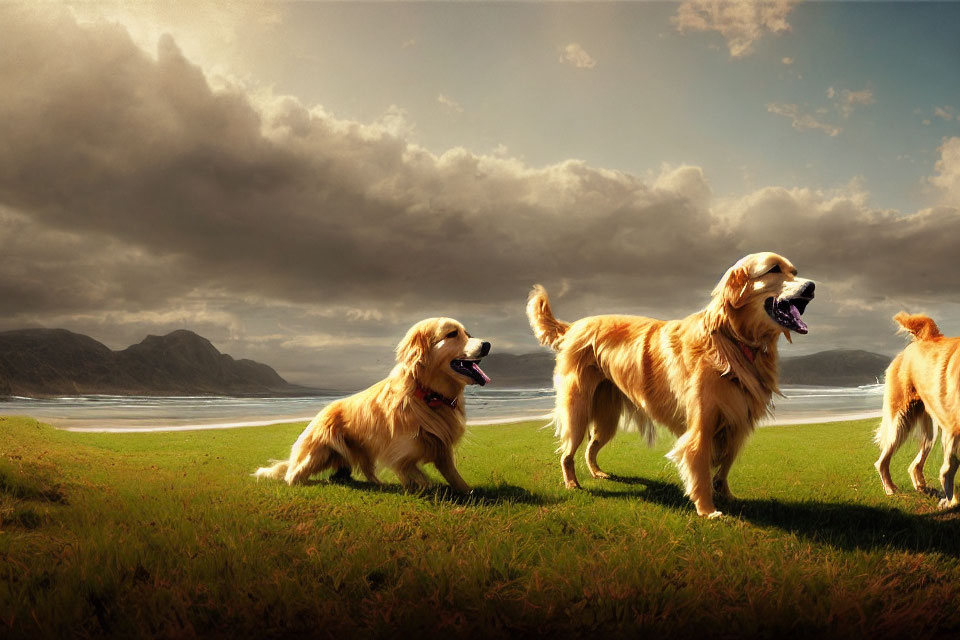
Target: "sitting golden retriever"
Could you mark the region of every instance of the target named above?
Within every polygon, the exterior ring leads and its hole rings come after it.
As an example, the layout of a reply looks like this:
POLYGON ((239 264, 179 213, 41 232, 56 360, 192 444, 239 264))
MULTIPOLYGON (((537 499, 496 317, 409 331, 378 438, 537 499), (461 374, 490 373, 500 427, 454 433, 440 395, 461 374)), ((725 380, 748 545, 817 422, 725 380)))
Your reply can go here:
POLYGON ((573 457, 591 425, 585 461, 594 478, 609 478, 597 465, 597 451, 613 437, 619 426, 637 428, 652 441, 654 422, 664 425, 680 438, 668 456, 678 466, 686 491, 701 516, 718 517, 712 494, 732 498, 726 477, 738 452, 757 420, 769 413, 772 393, 778 393, 778 339, 782 332, 790 340, 790 330, 805 335, 809 330, 800 317, 814 294, 814 282, 796 277, 797 269, 786 259, 772 252, 747 255, 728 270, 717 285, 706 309, 682 319, 666 321, 637 316, 615 315, 593 316, 569 324, 555 319, 544 288, 536 284, 529 297, 527 314, 538 341, 558 351, 554 380, 557 396, 554 417, 561 442, 561 467, 567 488, 579 488, 573 457), (711 483, 711 467, 718 469, 711 483))
POLYGON ((395 472, 406 489, 424 488, 430 483, 418 464, 432 462, 455 491, 468 492, 469 488, 454 464, 453 448, 465 432, 464 386, 468 384, 485 385, 489 380, 478 363, 490 351, 490 344, 470 336, 461 323, 449 318, 431 318, 415 324, 396 348, 397 362, 389 377, 354 395, 333 402, 318 413, 293 445, 289 460, 256 470, 255 477, 283 479, 289 484, 299 483, 328 468, 335 468, 334 477, 348 478, 354 466, 358 467, 370 482, 381 484, 376 473, 377 464, 383 464, 395 472))
POLYGON ((935 322, 926 315, 911 315, 901 311, 894 318, 903 331, 911 335, 913 340, 891 363, 886 371, 882 418, 874 439, 882 450, 876 465, 885 491, 889 496, 897 491, 889 470, 891 458, 914 426, 918 426, 920 433, 920 451, 909 467, 909 473, 914 487, 919 491, 928 491, 923 472, 924 464, 932 446, 935 432, 934 419, 941 427, 944 458, 940 471, 940 480, 944 494, 939 506, 945 508, 958 506, 958 499, 954 491, 954 481, 960 462, 958 447, 960 440, 960 337, 944 337, 935 322))

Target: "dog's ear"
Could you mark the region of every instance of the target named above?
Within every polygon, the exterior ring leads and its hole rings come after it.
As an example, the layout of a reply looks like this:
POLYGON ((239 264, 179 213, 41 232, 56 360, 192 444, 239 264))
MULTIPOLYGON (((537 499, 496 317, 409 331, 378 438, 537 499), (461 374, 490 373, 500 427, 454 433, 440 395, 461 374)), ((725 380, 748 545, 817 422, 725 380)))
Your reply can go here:
POLYGON ((411 373, 414 377, 418 377, 426 365, 426 359, 432 343, 432 329, 431 325, 421 322, 410 328, 405 336, 397 346, 396 351, 397 362, 411 373))
POLYGON ((738 262, 735 266, 730 267, 718 283, 712 294, 714 298, 718 298, 729 304, 734 308, 740 308, 746 303, 748 288, 750 281, 750 271, 747 265, 742 262, 738 262))

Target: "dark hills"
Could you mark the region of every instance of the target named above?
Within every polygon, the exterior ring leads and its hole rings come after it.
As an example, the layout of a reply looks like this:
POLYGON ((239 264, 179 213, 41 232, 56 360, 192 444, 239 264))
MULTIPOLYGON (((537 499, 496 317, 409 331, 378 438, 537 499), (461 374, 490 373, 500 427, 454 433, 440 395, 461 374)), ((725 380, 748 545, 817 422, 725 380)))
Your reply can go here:
MULTIPOLYGON (((149 336, 139 343, 115 352, 92 338, 61 329, 29 329, 0 332, 0 397, 14 395, 34 397, 93 394, 132 395, 303 395, 319 391, 288 383, 268 365, 245 359, 237 360, 218 351, 207 339, 187 330, 179 330, 163 336, 149 336)), ((831 350, 804 356, 781 358, 780 384, 786 385, 856 386, 881 382, 890 357, 861 350, 831 350)), ((493 353, 484 358, 483 367, 492 380, 492 388, 548 388, 552 386, 554 353, 542 351, 524 354, 493 353)))
MULTIPOLYGON (((891 359, 887 356, 861 350, 829 350, 805 356, 781 357, 780 366, 780 385, 858 386, 883 381, 884 372, 891 359)), ((483 369, 492 379, 490 386, 496 388, 547 388, 552 386, 552 376, 554 364, 554 353, 545 351, 518 355, 493 352, 483 360, 483 369)))
POLYGON ((844 349, 821 352, 805 356, 781 358, 780 384, 794 384, 836 386, 856 386, 883 382, 885 371, 891 361, 891 357, 862 350, 848 350, 844 349))
POLYGON ((0 333, 0 396, 18 395, 32 397, 91 394, 142 395, 248 395, 267 394, 295 395, 315 391, 288 383, 269 366, 250 360, 237 360, 218 351, 207 339, 187 330, 178 330, 164 336, 149 336, 141 342, 121 351, 114 351, 92 338, 61 329, 27 329, 0 333))

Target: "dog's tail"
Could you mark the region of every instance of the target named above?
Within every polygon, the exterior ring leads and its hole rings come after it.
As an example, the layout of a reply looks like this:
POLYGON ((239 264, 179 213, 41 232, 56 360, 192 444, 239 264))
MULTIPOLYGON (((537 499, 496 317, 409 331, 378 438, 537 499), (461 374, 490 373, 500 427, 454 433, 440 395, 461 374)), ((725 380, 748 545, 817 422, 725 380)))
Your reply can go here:
POLYGON ((893 320, 899 324, 901 328, 900 331, 908 333, 912 336, 914 341, 932 340, 943 336, 934 320, 927 316, 922 314, 909 314, 902 311, 894 316, 893 320))
POLYGON ((258 469, 252 475, 257 478, 266 478, 279 480, 283 480, 289 467, 289 460, 279 461, 270 461, 275 463, 268 467, 262 467, 258 469))
POLYGON ((553 314, 546 291, 541 285, 536 284, 530 292, 526 309, 527 316, 534 333, 540 344, 559 350, 559 346, 570 325, 557 319, 553 314))

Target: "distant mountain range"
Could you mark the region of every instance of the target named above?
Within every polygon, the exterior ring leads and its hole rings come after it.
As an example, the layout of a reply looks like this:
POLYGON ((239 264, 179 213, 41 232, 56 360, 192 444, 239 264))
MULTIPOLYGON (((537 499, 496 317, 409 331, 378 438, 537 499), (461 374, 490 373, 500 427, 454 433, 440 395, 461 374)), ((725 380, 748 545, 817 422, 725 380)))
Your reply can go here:
POLYGON ((0 396, 15 395, 33 397, 91 394, 142 395, 300 395, 318 391, 288 383, 269 366, 247 359, 237 360, 220 352, 206 339, 190 331, 179 330, 163 336, 149 336, 141 342, 121 351, 114 351, 92 338, 61 329, 28 329, 0 333, 0 396))
MULTIPOLYGON (((882 382, 885 371, 891 360, 888 356, 861 350, 829 350, 805 356, 781 357, 780 366, 780 385, 857 386, 882 382)), ((511 387, 536 388, 551 387, 554 362, 554 354, 545 351, 518 355, 494 352, 483 359, 482 367, 492 380, 489 386, 507 388, 511 387)))
MULTIPOLYGON (((178 330, 164 336, 149 336, 139 343, 115 352, 92 338, 61 329, 30 329, 0 332, 0 397, 13 395, 33 397, 92 394, 132 395, 306 395, 323 391, 288 383, 268 365, 245 359, 237 360, 220 352, 206 339, 188 330, 178 330)), ((831 350, 804 356, 782 358, 780 382, 784 385, 856 386, 881 382, 890 357, 861 350, 831 350)), ((492 353, 483 360, 482 367, 492 380, 489 386, 496 388, 547 388, 552 386, 554 354, 543 351, 524 354, 492 353)))
POLYGON ((809 355, 781 358, 781 367, 780 382, 785 385, 794 384, 832 386, 858 386, 883 382, 886 369, 892 359, 888 356, 861 350, 830 350, 809 355))

